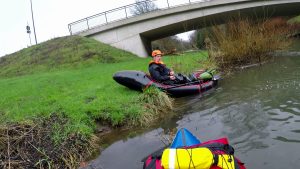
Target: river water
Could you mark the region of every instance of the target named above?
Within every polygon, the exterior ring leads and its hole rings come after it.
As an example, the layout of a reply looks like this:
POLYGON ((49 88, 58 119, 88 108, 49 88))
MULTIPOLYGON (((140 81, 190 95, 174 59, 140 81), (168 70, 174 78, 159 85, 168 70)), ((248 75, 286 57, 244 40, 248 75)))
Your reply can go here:
POLYGON ((174 129, 187 128, 198 137, 201 141, 205 141, 222 137, 228 137, 231 145, 235 148, 235 153, 246 165, 247 169, 253 169, 272 168, 276 169, 291 168, 300 168, 300 54, 295 53, 275 57, 272 61, 261 66, 245 69, 237 73, 220 81, 218 88, 206 94, 176 99, 175 104, 177 115, 171 119, 167 119, 154 127, 146 129, 138 129, 133 131, 125 130, 122 131, 118 130, 112 132, 104 141, 110 145, 102 151, 100 156, 91 162, 87 168, 108 169, 142 169, 141 159, 150 153, 159 148, 164 146, 168 132, 174 129))

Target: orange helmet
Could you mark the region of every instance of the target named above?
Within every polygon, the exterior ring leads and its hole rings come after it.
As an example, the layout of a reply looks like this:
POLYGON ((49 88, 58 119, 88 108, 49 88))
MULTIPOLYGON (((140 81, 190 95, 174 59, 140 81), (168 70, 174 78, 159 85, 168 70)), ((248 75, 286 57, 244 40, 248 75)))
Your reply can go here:
POLYGON ((152 53, 152 57, 156 56, 157 55, 162 55, 162 52, 159 50, 154 50, 152 53))

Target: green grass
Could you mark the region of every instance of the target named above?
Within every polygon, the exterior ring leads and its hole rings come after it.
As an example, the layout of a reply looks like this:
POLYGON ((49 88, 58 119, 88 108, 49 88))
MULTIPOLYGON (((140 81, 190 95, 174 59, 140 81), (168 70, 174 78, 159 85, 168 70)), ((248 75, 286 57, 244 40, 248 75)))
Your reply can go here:
POLYGON ((294 17, 289 20, 288 19, 288 23, 296 23, 296 24, 300 23, 300 15, 295 17, 294 17))
MULTIPOLYGON (((2 95, 0 103, 0 109, 4 116, 5 122, 9 120, 14 122, 23 120, 34 117, 44 116, 48 116, 52 113, 65 113, 70 119, 73 127, 83 131, 90 129, 90 125, 94 124, 90 120, 99 118, 108 121, 113 125, 117 125, 121 123, 131 116, 135 116, 140 108, 138 104, 134 104, 137 93, 129 90, 116 84, 112 78, 113 73, 124 66, 121 64, 100 64, 88 68, 69 70, 47 73, 29 75, 16 78, 0 79, 0 88, 2 95)), ((131 62, 127 68, 135 69, 135 67, 131 62)))
POLYGON ((27 48, 15 53, 0 58, 0 77, 6 77, 17 76, 39 72, 52 71, 69 68, 80 68, 101 63, 115 63, 135 59, 137 56, 133 54, 110 46, 99 42, 93 39, 76 36, 69 36, 67 37, 62 37, 47 41, 37 45, 27 48))
POLYGON ((168 67, 172 68, 175 72, 180 72, 186 74, 188 74, 194 71, 195 71, 195 69, 203 68, 207 68, 206 65, 207 57, 208 55, 206 51, 200 51, 196 52, 192 52, 184 53, 180 55, 165 57, 163 57, 164 64, 165 63, 166 63, 168 67))
MULTIPOLYGON (((106 51, 109 51, 106 56, 112 56, 112 61, 108 62, 98 59, 103 55, 96 56, 86 60, 82 60, 82 57, 88 50, 79 55, 76 51, 68 51, 73 54, 65 54, 79 59, 73 62, 66 59, 61 62, 50 60, 53 54, 49 51, 49 58, 45 61, 39 61, 36 63, 28 66, 25 64, 34 58, 24 54, 25 59, 13 55, 12 58, 7 57, 5 62, 6 67, 1 69, 0 90, 1 95, 0 100, 0 123, 13 122, 11 123, 20 122, 42 117, 48 117, 54 113, 62 114, 68 118, 67 126, 64 131, 57 131, 54 137, 62 137, 74 132, 90 135, 95 127, 95 122, 99 120, 114 126, 137 124, 145 110, 143 103, 138 101, 141 93, 129 89, 116 83, 112 78, 113 74, 120 70, 141 70, 147 72, 149 62, 151 58, 139 58, 129 53, 104 45, 106 51), (17 62, 8 64, 7 60, 13 60, 17 62), (53 67, 49 66, 53 63, 53 67), (120 53, 123 54, 120 58, 120 53)), ((178 71, 190 72, 201 67, 198 60, 205 60, 207 53, 194 52, 176 56, 170 56, 162 58, 167 65, 177 65, 173 68, 178 71)), ((28 53, 38 47, 33 47, 19 53, 28 53)), ((90 39, 78 46, 85 46, 84 43, 90 43, 90 39)), ((98 46, 100 54, 104 49, 98 46)), ((65 52, 68 49, 58 49, 65 52)), ((50 48, 43 43, 41 46, 45 45, 46 48, 50 48)), ((46 49, 40 48, 39 52, 46 49)), ((52 43, 51 41, 46 43, 52 43)), ((82 53, 82 51, 77 52, 82 53)))

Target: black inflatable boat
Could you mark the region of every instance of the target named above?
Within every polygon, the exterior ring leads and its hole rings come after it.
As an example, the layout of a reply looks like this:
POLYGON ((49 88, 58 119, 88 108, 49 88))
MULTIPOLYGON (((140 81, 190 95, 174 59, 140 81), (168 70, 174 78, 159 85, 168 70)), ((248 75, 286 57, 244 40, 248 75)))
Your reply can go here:
POLYGON ((201 81, 203 80, 198 80, 183 84, 169 85, 162 84, 155 81, 147 74, 145 72, 132 70, 130 71, 120 71, 114 74, 113 79, 120 84, 134 90, 142 91, 148 87, 152 85, 171 95, 175 97, 179 97, 201 93, 210 89, 217 85, 219 77, 214 76, 209 80, 201 81))

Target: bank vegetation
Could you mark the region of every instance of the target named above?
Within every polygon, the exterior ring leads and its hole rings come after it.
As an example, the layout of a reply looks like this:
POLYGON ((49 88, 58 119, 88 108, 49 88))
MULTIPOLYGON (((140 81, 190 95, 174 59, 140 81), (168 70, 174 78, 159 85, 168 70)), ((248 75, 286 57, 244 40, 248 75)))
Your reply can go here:
POLYGON ((222 71, 229 71, 238 67, 247 65, 256 64, 260 64, 271 59, 276 51, 288 49, 292 41, 290 36, 295 30, 295 26, 288 23, 286 19, 282 18, 277 18, 261 20, 253 20, 246 18, 240 18, 238 19, 234 19, 223 25, 217 26, 212 27, 209 31, 206 41, 207 48, 209 52, 209 59, 216 63, 222 71))

